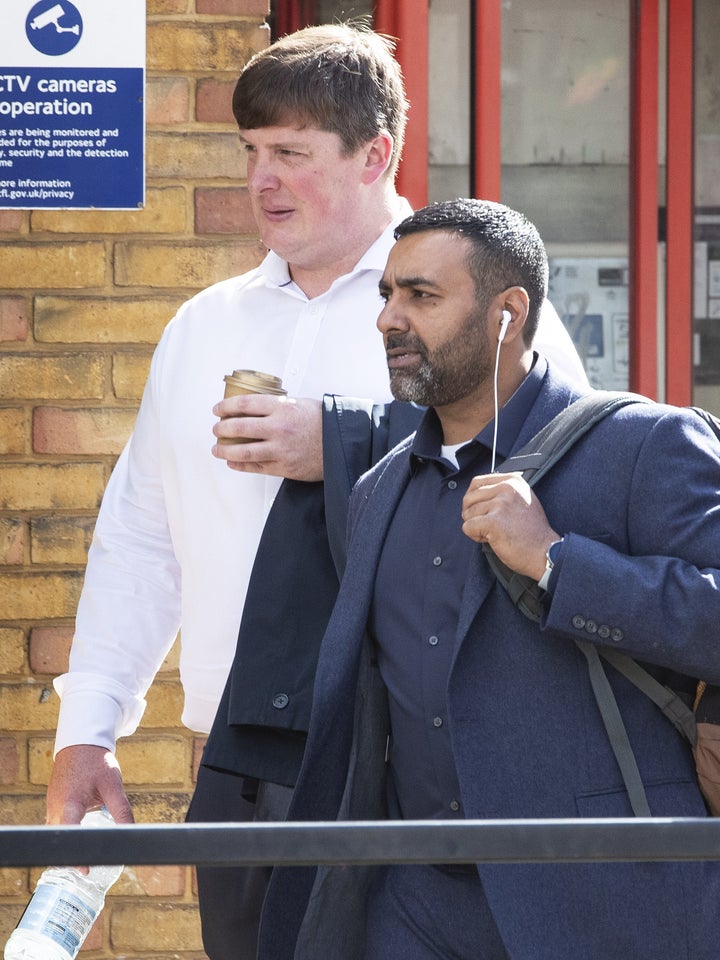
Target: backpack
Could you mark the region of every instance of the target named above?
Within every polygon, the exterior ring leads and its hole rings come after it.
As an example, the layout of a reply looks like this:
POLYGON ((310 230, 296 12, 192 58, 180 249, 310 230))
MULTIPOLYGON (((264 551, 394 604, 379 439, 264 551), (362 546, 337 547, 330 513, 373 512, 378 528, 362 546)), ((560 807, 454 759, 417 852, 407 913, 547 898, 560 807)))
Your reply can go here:
MULTIPOLYGON (((653 700, 692 747, 700 788, 711 815, 720 817, 720 687, 699 680, 693 704, 688 704, 673 690, 659 682, 632 658, 614 651, 576 638, 575 642, 587 660, 591 685, 635 815, 650 818, 650 810, 635 758, 602 661, 609 663, 644 693, 653 700)), ((580 398, 562 411, 519 451, 503 463, 502 472, 519 472, 531 487, 535 485, 569 449, 597 423, 610 413, 630 403, 653 403, 649 399, 636 394, 607 391, 596 391, 580 398)), ((533 621, 539 622, 542 614, 545 593, 534 580, 516 573, 502 563, 487 543, 482 548, 494 573, 520 611, 533 621)), ((693 411, 703 418, 720 440, 720 420, 705 410, 692 406, 693 411)))

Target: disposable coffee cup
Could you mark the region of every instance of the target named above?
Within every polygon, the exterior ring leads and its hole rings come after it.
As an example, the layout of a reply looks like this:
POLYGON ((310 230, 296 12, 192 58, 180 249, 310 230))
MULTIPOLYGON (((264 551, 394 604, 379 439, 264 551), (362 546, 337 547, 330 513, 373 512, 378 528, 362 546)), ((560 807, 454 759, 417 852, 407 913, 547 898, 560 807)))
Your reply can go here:
MULTIPOLYGON (((225 387, 224 398, 240 395, 257 394, 286 395, 287 391, 282 388, 282 379, 256 370, 235 370, 230 374, 224 377, 225 387)), ((218 444, 229 444, 253 442, 251 438, 218 438, 218 444)))

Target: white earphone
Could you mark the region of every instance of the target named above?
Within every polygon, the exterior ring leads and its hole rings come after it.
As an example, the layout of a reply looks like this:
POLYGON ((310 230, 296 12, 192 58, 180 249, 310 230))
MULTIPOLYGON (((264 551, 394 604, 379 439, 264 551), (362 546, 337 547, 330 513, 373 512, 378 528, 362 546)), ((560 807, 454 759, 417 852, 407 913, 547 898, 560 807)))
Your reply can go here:
POLYGON ((497 445, 499 410, 498 399, 498 374, 501 346, 512 318, 511 313, 505 309, 502 312, 502 318, 500 324, 500 331, 498 337, 498 343, 496 353, 493 383, 494 415, 493 439, 491 469, 493 473, 495 469, 497 445))
POLYGON ((502 342, 506 334, 508 326, 512 320, 511 313, 507 310, 502 310, 502 319, 500 325, 500 330, 498 338, 498 342, 502 342))

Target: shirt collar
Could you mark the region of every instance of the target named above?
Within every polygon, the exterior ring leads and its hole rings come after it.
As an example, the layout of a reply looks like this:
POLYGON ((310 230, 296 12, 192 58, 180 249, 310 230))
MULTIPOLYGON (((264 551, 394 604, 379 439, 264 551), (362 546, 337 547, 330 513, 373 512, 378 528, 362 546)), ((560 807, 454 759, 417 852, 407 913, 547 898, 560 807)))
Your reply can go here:
MULTIPOLYGON (((515 444, 525 421, 539 395, 547 366, 547 361, 535 352, 531 370, 515 392, 501 410, 498 419, 497 458, 500 463, 509 456, 515 444)), ((443 439, 441 424, 434 410, 430 408, 426 412, 418 428, 411 447, 411 457, 418 461, 439 459, 443 439)), ((490 421, 479 434, 458 451, 458 459, 461 466, 478 453, 478 445, 484 446, 488 451, 492 451, 494 430, 494 421, 490 421)))
MULTIPOLYGON (((371 246, 367 250, 353 269, 347 276, 352 276, 364 270, 374 270, 380 274, 384 271, 390 250, 395 243, 394 230, 406 217, 412 214, 412 209, 408 201, 401 196, 398 216, 390 223, 371 246)), ((269 286, 282 287, 292 283, 292 280, 287 262, 270 249, 258 269, 258 273, 269 286)))

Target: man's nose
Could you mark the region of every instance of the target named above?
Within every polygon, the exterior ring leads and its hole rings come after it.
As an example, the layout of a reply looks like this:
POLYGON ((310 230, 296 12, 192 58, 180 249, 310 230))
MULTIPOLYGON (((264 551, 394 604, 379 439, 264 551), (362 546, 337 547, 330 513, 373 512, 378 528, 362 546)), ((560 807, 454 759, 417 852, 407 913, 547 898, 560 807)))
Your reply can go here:
POLYGON ((247 182, 248 188, 251 193, 259 193, 264 190, 277 188, 279 180, 274 170, 271 159, 254 156, 248 161, 247 172, 247 182))
POLYGON ((389 298, 385 302, 383 308, 380 313, 376 324, 379 331, 384 334, 395 330, 408 331, 409 325, 402 309, 398 303, 389 298))

